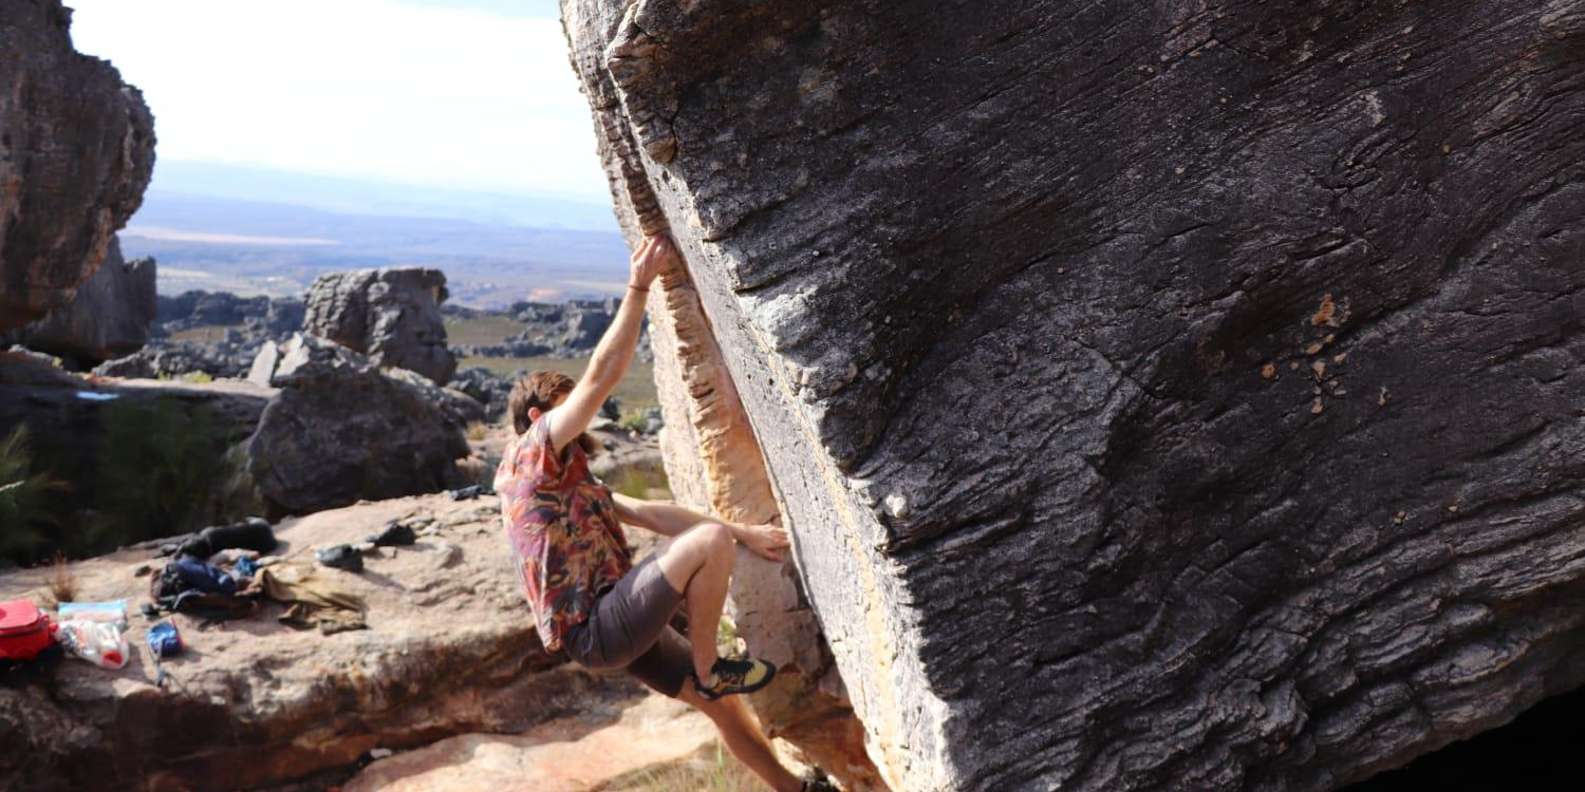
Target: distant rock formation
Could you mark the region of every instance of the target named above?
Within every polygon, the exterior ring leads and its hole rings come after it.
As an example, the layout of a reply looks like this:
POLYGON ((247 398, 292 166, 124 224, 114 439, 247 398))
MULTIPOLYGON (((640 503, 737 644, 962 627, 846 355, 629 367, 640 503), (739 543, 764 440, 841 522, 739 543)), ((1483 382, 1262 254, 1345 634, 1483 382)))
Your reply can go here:
MULTIPOLYGON (((1584 12, 1571 2, 1273 3, 1248 0, 981 4, 566 0, 562 15, 626 233, 672 231, 711 337, 756 438, 812 604, 881 773, 895 789, 1331 790, 1502 722, 1543 697, 1584 684, 1585 612, 1570 604, 1585 586, 1585 429, 1585 225, 1584 12)), ((657 356, 668 430, 707 407, 679 364, 657 356)), ((666 451, 674 478, 734 487, 701 438, 666 451)), ((672 284, 650 306, 667 312, 672 284)))
POLYGON ((484 406, 487 420, 496 421, 505 415, 511 390, 514 384, 513 380, 499 375, 488 369, 480 367, 472 367, 458 371, 448 388, 465 393, 484 406))
POLYGON ((92 373, 97 375, 124 378, 168 379, 189 376, 203 375, 213 378, 238 377, 245 373, 246 365, 233 346, 223 341, 218 346, 179 342, 154 341, 137 352, 107 361, 93 368, 92 373))
POLYGON ((43 319, 16 331, 17 340, 28 348, 75 361, 81 367, 91 367, 107 360, 137 352, 148 340, 156 312, 156 264, 152 257, 123 262, 118 242, 113 236, 103 263, 86 282, 81 285, 70 302, 53 310, 43 319))
POLYGON ((281 341, 302 329, 306 309, 303 300, 295 297, 239 296, 230 293, 195 290, 175 296, 159 296, 157 322, 165 334, 203 327, 236 326, 246 335, 257 335, 281 341))
MULTIPOLYGON (((589 355, 613 320, 621 299, 601 300, 571 300, 564 303, 544 303, 521 301, 510 306, 505 313, 527 327, 497 344, 463 345, 452 348, 458 357, 532 357, 577 358, 589 355)), ((644 361, 652 360, 647 319, 642 329, 636 355, 637 359, 644 361)), ((496 314, 492 312, 446 306, 445 313, 467 318, 496 314)))
POLYGON ((74 52, 69 36, 70 12, 59 0, 7 0, 0 9, 0 141, 0 333, 18 328, 70 303, 76 291, 103 263, 115 234, 139 206, 152 173, 155 140, 152 118, 138 90, 123 83, 118 72, 107 62, 74 52))
POLYGON ((246 376, 262 345, 268 342, 284 342, 301 329, 305 313, 305 303, 299 298, 241 297, 225 292, 190 291, 174 297, 157 297, 157 322, 152 329, 152 336, 140 350, 105 362, 93 369, 94 374, 127 378, 170 378, 200 374, 217 378, 246 376), (197 337, 187 331, 199 331, 197 337))
POLYGON ((398 371, 383 371, 368 358, 343 346, 306 334, 299 334, 278 348, 271 342, 262 349, 249 377, 254 383, 281 389, 279 395, 266 407, 246 448, 249 470, 262 498, 273 514, 304 514, 351 503, 435 491, 465 484, 455 462, 471 454, 464 433, 468 421, 483 417, 483 408, 463 393, 417 384, 398 371))
POLYGON ((303 332, 326 338, 366 355, 379 366, 405 368, 419 373, 442 385, 449 382, 458 364, 446 344, 446 332, 439 306, 447 297, 444 273, 434 269, 406 268, 331 273, 318 277, 308 292, 303 332))

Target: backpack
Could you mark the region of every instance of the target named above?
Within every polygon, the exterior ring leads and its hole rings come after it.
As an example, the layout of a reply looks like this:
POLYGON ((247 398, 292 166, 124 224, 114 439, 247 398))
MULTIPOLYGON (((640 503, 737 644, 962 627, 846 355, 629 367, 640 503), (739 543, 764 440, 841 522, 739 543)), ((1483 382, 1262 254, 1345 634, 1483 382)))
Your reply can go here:
POLYGON ((168 562, 158 575, 151 579, 151 598, 162 605, 167 605, 167 601, 187 591, 230 596, 236 593, 236 581, 222 570, 190 556, 182 556, 168 562))
POLYGON ((253 600, 237 596, 236 581, 223 571, 191 556, 183 556, 168 562, 164 568, 150 579, 150 596, 157 608, 217 620, 242 617, 252 614, 256 604, 253 600))
POLYGON ((0 660, 27 661, 36 657, 53 643, 49 617, 28 600, 0 601, 0 660))

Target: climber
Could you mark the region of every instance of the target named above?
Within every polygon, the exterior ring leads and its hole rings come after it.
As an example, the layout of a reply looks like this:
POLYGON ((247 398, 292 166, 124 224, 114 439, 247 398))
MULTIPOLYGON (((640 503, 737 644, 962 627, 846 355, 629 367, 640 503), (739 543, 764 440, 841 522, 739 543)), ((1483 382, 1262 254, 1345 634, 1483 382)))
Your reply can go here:
POLYGON ((641 500, 613 493, 588 471, 588 455, 598 447, 585 430, 629 366, 639 336, 647 292, 662 268, 677 263, 674 245, 665 237, 646 237, 632 258, 626 296, 578 382, 554 371, 535 371, 515 384, 508 402, 516 436, 506 447, 494 481, 516 567, 545 648, 553 652, 563 648, 574 661, 591 668, 624 668, 649 687, 695 706, 712 719, 731 752, 778 792, 829 788, 817 780, 802 781, 784 768, 738 695, 758 690, 771 681, 776 668, 761 660, 719 658, 715 643, 737 544, 772 561, 782 561, 790 542, 779 525, 735 525, 667 503, 641 500), (675 538, 664 550, 634 567, 621 522, 675 538), (685 605, 691 642, 668 625, 673 614, 685 605))

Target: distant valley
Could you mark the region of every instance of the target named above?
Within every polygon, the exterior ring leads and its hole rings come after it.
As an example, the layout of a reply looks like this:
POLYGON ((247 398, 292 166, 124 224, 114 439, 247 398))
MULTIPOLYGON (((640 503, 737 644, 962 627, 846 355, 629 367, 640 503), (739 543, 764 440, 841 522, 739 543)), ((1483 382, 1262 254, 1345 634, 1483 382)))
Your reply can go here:
POLYGON ((454 303, 478 307, 501 307, 523 298, 548 301, 618 295, 625 281, 627 251, 607 207, 565 199, 464 193, 236 168, 163 163, 141 208, 120 235, 124 252, 129 257, 154 256, 159 262, 159 292, 170 295, 193 289, 279 296, 300 294, 320 273, 354 268, 420 265, 445 271, 454 303))

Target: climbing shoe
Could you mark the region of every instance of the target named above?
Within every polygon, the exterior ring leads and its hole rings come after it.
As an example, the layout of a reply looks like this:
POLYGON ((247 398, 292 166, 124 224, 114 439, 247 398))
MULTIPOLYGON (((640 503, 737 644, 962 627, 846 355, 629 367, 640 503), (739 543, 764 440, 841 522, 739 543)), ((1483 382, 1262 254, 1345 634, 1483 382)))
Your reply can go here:
POLYGON ((713 684, 707 685, 695 676, 694 680, 696 688, 702 697, 708 700, 714 700, 727 695, 752 693, 766 686, 775 676, 775 667, 764 661, 751 658, 735 659, 719 658, 712 667, 713 684))
POLYGON ((802 781, 801 792, 839 792, 838 788, 822 773, 815 771, 815 773, 805 777, 802 781))

